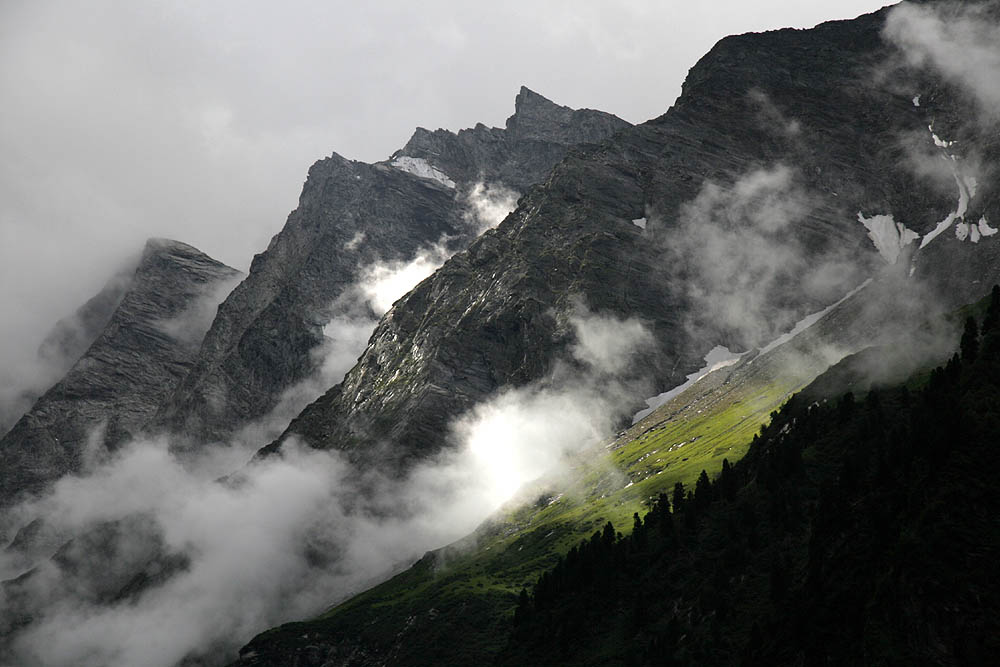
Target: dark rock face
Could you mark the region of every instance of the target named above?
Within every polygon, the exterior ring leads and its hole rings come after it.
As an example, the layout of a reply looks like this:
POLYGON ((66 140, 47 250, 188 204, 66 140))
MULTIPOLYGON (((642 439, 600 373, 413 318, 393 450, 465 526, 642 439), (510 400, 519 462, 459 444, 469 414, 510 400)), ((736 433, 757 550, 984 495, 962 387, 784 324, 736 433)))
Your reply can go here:
POLYGON ((629 125, 613 115, 591 110, 575 110, 556 104, 523 86, 515 100, 515 114, 507 120, 505 129, 487 127, 481 124, 455 133, 440 129, 432 132, 419 127, 406 145, 394 155, 426 159, 456 180, 471 182, 478 180, 502 183, 522 193, 546 175, 548 171, 564 157, 568 146, 600 142, 629 125))
MULTIPOLYGON (((594 310, 643 319, 661 345, 646 361, 650 376, 666 388, 700 365, 701 357, 713 344, 727 343, 739 350, 759 343, 729 325, 697 320, 703 303, 691 295, 714 263, 727 262, 727 256, 700 255, 701 245, 689 243, 693 201, 739 195, 748 175, 784 168, 794 189, 804 193, 788 224, 766 239, 789 244, 800 264, 775 276, 755 310, 771 326, 761 334, 772 337, 803 315, 828 304, 883 266, 856 215, 889 212, 920 233, 928 232, 955 207, 955 192, 928 187, 910 166, 902 136, 926 129, 928 117, 949 116, 958 126, 964 102, 959 92, 934 79, 919 81, 935 91, 919 108, 912 103, 913 91, 875 76, 895 52, 882 38, 885 10, 853 20, 828 23, 811 30, 787 30, 725 38, 692 69, 677 104, 661 117, 617 134, 603 145, 572 151, 496 230, 488 232, 396 304, 379 325, 359 363, 344 380, 303 412, 287 429, 315 447, 345 449, 361 462, 376 441, 398 462, 441 448, 449 421, 499 387, 518 385, 543 377, 571 340, 566 323, 578 295, 594 310), (809 284, 826 280, 809 271, 836 256, 841 277, 809 290, 809 284), (631 221, 648 216, 646 230, 631 221)), ((955 248, 943 237, 923 254, 980 250, 955 248)), ((992 270, 977 262, 982 278, 992 270)), ((263 451, 276 451, 281 439, 263 451)))
POLYGON ((102 331, 66 375, 42 396, 0 442, 0 468, 5 472, 0 504, 8 504, 23 495, 41 492, 45 486, 68 472, 80 470, 88 449, 97 456, 137 433, 189 368, 208 323, 205 314, 239 278, 241 273, 210 258, 189 245, 155 238, 147 243, 141 259, 123 294, 117 298, 115 289, 106 290, 82 310, 94 314, 93 322, 115 298, 120 299, 102 331))
POLYGON ((611 115, 595 111, 573 111, 555 104, 523 88, 506 129, 478 127, 458 132, 417 130, 407 146, 386 162, 368 165, 334 155, 312 166, 296 209, 265 252, 255 257, 248 277, 223 303, 201 349, 194 367, 159 411, 151 427, 185 435, 194 443, 222 439, 245 423, 272 410, 285 390, 317 370, 316 348, 324 343, 323 325, 337 312, 336 302, 359 278, 361 268, 374 262, 412 259, 418 251, 444 239, 450 251, 466 247, 479 230, 465 219, 468 193, 478 181, 522 190, 539 181, 576 143, 600 141, 629 124, 611 115), (426 177, 432 168, 440 178, 426 177))

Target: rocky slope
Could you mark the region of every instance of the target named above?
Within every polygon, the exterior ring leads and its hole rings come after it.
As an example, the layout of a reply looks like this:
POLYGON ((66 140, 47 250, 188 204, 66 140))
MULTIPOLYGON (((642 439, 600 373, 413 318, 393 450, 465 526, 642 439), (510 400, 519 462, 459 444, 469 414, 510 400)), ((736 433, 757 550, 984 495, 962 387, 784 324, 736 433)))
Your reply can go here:
MULTIPOLYGON (((280 233, 273 238, 266 251, 254 258, 248 277, 222 305, 191 371, 158 412, 152 428, 167 430, 196 442, 222 439, 241 426, 272 411, 287 390, 318 372, 322 346, 336 343, 325 338, 323 328, 336 315, 354 316, 351 290, 375 262, 407 261, 440 243, 444 254, 465 247, 479 232, 483 223, 475 219, 473 198, 512 188, 519 192, 540 181, 573 145, 601 141, 629 124, 607 113, 564 108, 523 87, 505 129, 480 126, 459 132, 417 130, 410 141, 388 161, 372 164, 348 160, 335 154, 312 165, 297 207, 280 233)), ((379 316, 362 303, 363 317, 379 316)), ((329 385, 319 387, 307 400, 314 398, 329 385)))
MULTIPOLYGON (((857 215, 893 214, 920 235, 929 233, 956 208, 955 186, 932 188, 912 165, 912 151, 901 138, 921 133, 919 152, 938 156, 927 122, 962 129, 962 146, 975 146, 993 160, 997 137, 974 122, 968 94, 929 73, 908 71, 890 84, 880 74, 899 60, 897 49, 883 37, 886 10, 852 20, 828 23, 811 30, 787 30, 725 38, 691 70, 677 104, 662 117, 619 133, 601 146, 573 151, 496 230, 488 232, 400 301, 380 323, 356 368, 293 422, 283 439, 294 434, 317 448, 343 448, 362 461, 372 443, 390 444, 390 456, 402 460, 441 448, 449 421, 498 388, 542 379, 573 340, 567 322, 582 299, 590 309, 643 319, 660 345, 647 359, 648 373, 661 388, 674 385, 716 343, 742 350, 769 338, 807 312, 834 301, 883 264, 857 215), (920 106, 913 104, 914 91, 925 91, 920 106)), ((950 282, 947 292, 965 298, 996 271, 992 238, 976 246, 959 243, 950 230, 913 260, 921 273, 950 282)), ((984 182, 963 212, 966 218, 998 217, 991 184, 984 182)), ((895 260, 904 272, 911 254, 895 260)))
MULTIPOLYGON (((119 294, 120 281, 116 281, 82 309, 84 323, 96 324, 118 299, 101 332, 61 380, 43 394, 0 442, 0 468, 5 472, 0 504, 6 505, 27 494, 37 493, 64 474, 80 470, 88 456, 97 458, 139 431, 189 368, 217 302, 239 278, 241 273, 216 261, 187 244, 155 238, 147 242, 141 258, 124 291, 119 294)), ((81 338, 61 336, 50 340, 66 349, 74 348, 81 338)))

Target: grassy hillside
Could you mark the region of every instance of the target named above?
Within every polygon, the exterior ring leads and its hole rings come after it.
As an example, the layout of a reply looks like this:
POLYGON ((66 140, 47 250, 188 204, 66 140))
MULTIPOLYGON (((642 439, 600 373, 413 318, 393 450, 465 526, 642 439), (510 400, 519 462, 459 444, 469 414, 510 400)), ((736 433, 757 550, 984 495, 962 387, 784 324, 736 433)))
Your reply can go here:
POLYGON ((740 460, 754 435, 790 394, 802 386, 808 377, 779 371, 781 355, 770 356, 714 372, 609 442, 600 443, 574 457, 560 476, 539 480, 470 536, 441 550, 428 553, 410 569, 310 621, 284 625, 259 636, 242 654, 251 663, 255 655, 266 665, 268 654, 290 650, 300 653, 305 636, 323 645, 335 641, 344 658, 353 655, 360 661, 376 658, 409 664, 469 664, 491 659, 503 649, 518 593, 580 541, 609 522, 627 532, 635 512, 645 512, 659 493, 670 491, 678 481, 691 487, 703 470, 716 475, 725 460, 740 460), (462 636, 460 646, 452 638, 462 636))
MULTIPOLYGON (((241 652, 241 665, 285 664, 292 655, 321 664, 332 656, 346 664, 471 664, 489 662, 503 655, 520 591, 533 586, 541 574, 556 565, 572 548, 611 522, 617 532, 630 533, 636 513, 645 514, 661 493, 672 494, 677 482, 692 490, 702 471, 714 478, 727 459, 731 464, 743 459, 754 437, 787 399, 826 370, 831 361, 867 347, 867 327, 845 325, 862 321, 856 313, 874 310, 850 300, 797 337, 763 355, 749 355, 738 364, 712 372, 632 427, 576 456, 559 476, 539 480, 471 535, 450 546, 427 554, 408 570, 309 621, 284 625, 258 636, 241 652)), ((850 360, 842 363, 823 391, 855 387, 850 360)))

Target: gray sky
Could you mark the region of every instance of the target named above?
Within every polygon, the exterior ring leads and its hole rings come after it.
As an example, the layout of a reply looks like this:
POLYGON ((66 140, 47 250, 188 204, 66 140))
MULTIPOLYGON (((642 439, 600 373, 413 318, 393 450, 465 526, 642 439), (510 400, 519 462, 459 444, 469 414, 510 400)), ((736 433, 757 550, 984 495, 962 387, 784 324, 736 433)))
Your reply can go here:
POLYGON ((0 6, 0 313, 0 383, 18 375, 46 329, 99 289, 119 261, 150 236, 166 236, 190 243, 244 271, 293 209, 309 164, 333 151, 365 162, 382 159, 404 144, 415 127, 461 129, 477 122, 501 126, 522 83, 563 105, 604 109, 635 123, 663 114, 675 99, 686 72, 721 36, 786 26, 808 27, 824 20, 853 17, 884 5, 878 0, 828 2, 719 0, 701 3, 650 0, 625 2, 511 0, 491 4, 438 0, 358 3, 326 0, 271 3, 229 0, 168 2, 6 0, 0 6))

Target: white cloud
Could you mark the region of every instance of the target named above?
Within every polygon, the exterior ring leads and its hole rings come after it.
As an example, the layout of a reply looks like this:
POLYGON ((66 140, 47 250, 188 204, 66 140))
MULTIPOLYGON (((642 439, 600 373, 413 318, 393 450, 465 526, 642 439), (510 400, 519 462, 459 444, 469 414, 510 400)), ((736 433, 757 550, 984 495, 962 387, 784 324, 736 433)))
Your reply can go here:
POLYGON ((488 185, 481 181, 474 184, 470 191, 465 195, 466 207, 464 214, 465 220, 479 233, 495 227, 515 209, 519 197, 518 193, 506 187, 496 183, 488 185))
POLYGON ((1000 104, 1000 79, 996 76, 1000 68, 1000 27, 995 18, 987 14, 988 9, 956 3, 927 6, 902 3, 889 12, 885 29, 886 37, 898 46, 909 64, 916 67, 928 67, 952 83, 959 85, 979 103, 981 111, 990 118, 995 118, 1000 104))
POLYGON ((829 304, 842 296, 858 282, 858 259, 835 247, 810 256, 798 227, 814 206, 805 190, 798 184, 795 171, 781 164, 748 172, 726 186, 706 180, 696 198, 682 207, 677 222, 666 230, 660 240, 670 259, 668 274, 685 287, 692 315, 688 325, 696 337, 708 335, 731 341, 734 335, 737 348, 748 349, 762 344, 792 324, 804 313, 784 297, 794 293, 816 304, 829 304))
POLYGON ((582 450, 607 434, 633 394, 614 379, 651 338, 638 322, 594 314, 581 305, 568 320, 578 342, 573 350, 583 366, 574 370, 568 365, 534 385, 502 391, 454 421, 450 435, 455 447, 417 466, 399 481, 352 467, 335 452, 316 452, 287 441, 279 455, 252 464, 223 484, 216 481, 215 472, 183 465, 171 454, 166 439, 133 442, 83 476, 68 476, 59 481, 49 496, 19 511, 21 516, 43 516, 56 534, 93 536, 100 550, 64 549, 64 571, 48 562, 24 582, 35 620, 12 638, 13 658, 25 665, 171 666, 185 657, 213 650, 215 659, 235 649, 255 633, 277 623, 309 615, 408 564, 425 552, 465 536, 523 484, 560 465, 566 454, 582 450), (173 557, 178 565, 162 581, 119 601, 96 600, 93 592, 101 588, 112 595, 155 555, 173 557))

